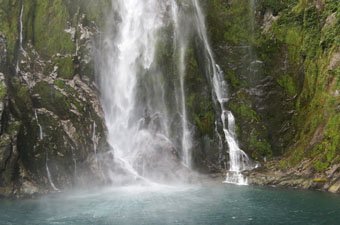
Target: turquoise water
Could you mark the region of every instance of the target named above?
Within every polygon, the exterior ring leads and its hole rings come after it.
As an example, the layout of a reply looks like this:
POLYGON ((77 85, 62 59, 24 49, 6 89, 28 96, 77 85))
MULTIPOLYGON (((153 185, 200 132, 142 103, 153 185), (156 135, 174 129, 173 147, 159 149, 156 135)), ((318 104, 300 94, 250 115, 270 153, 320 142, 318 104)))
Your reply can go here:
POLYGON ((66 225, 75 224, 79 225, 106 224, 141 225, 183 224, 194 225, 251 224, 313 224, 340 224, 340 196, 323 193, 305 191, 285 190, 247 186, 221 185, 210 186, 180 186, 176 187, 160 186, 129 187, 108 189, 100 191, 88 191, 73 193, 64 193, 47 196, 39 199, 29 200, 0 200, 0 224, 28 224, 32 225, 39 224, 47 225, 51 224, 66 225))

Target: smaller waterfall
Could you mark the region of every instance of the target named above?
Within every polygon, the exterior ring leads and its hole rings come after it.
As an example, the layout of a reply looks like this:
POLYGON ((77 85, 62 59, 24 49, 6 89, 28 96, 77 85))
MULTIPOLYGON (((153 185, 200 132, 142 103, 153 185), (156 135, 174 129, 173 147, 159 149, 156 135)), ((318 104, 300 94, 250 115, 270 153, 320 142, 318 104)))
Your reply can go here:
POLYGON ((48 159, 49 161, 48 157, 48 153, 46 151, 46 161, 45 165, 46 169, 49 182, 54 191, 58 191, 58 192, 60 191, 55 185, 52 179, 52 178, 48 165, 48 159))
MULTIPOLYGON (((23 48, 23 20, 24 4, 22 0, 20 13, 19 20, 19 53, 21 53, 26 54, 23 48)), ((19 73, 20 69, 19 64, 19 60, 20 62, 19 57, 16 64, 16 73, 19 73)))
POLYGON ((37 124, 39 128, 39 140, 42 140, 43 138, 43 130, 41 124, 40 124, 38 119, 37 110, 35 110, 35 118, 37 122, 37 124))
POLYGON ((223 125, 223 129, 225 136, 229 149, 229 153, 230 161, 229 170, 226 177, 225 183, 231 183, 241 185, 247 185, 247 179, 243 177, 241 172, 247 169, 251 169, 251 165, 250 160, 246 153, 240 149, 236 140, 237 139, 235 129, 235 121, 234 117, 230 111, 225 108, 225 104, 229 101, 226 84, 223 76, 223 72, 220 68, 216 63, 213 54, 212 50, 209 44, 205 23, 202 11, 199 4, 197 0, 192 0, 194 6, 196 10, 196 23, 198 32, 205 47, 206 53, 206 59, 210 66, 208 72, 211 76, 211 82, 218 102, 221 108, 221 118, 223 125))
POLYGON ((24 8, 24 4, 22 1, 21 7, 19 21, 19 47, 20 51, 24 52, 23 45, 22 46, 23 42, 23 16, 24 8))
POLYGON ((230 111, 224 111, 222 115, 222 120, 224 121, 223 123, 226 121, 225 114, 227 114, 227 118, 228 126, 224 124, 223 125, 224 129, 225 137, 226 137, 229 148, 230 163, 230 167, 226 177, 225 183, 235 183, 241 185, 247 185, 247 178, 243 177, 244 176, 240 173, 244 170, 249 169, 251 168, 250 164, 250 160, 246 153, 244 151, 240 149, 237 142, 236 143, 236 138, 235 119, 233 115, 230 111), (226 130, 225 127, 227 127, 228 128, 226 130))
POLYGON ((92 137, 93 146, 96 162, 97 160, 97 152, 98 140, 98 136, 96 134, 96 128, 97 126, 94 120, 93 124, 93 128, 92 137))
POLYGON ((186 107, 185 100, 186 102, 185 95, 185 91, 184 86, 185 86, 184 82, 185 74, 185 47, 181 45, 180 50, 180 63, 179 67, 180 81, 181 90, 182 114, 182 133, 183 131, 182 138, 182 139, 183 161, 186 166, 190 168, 191 166, 191 149, 192 145, 191 140, 191 134, 188 127, 188 123, 187 116, 186 107))
MULTIPOLYGON (((45 156, 46 154, 45 162, 45 166, 47 174, 48 179, 50 184, 54 191, 60 191, 55 185, 52 179, 52 178, 48 165, 49 158, 48 157, 48 153, 46 149, 45 151, 45 156)), ((35 111, 35 117, 37 124, 39 128, 39 139, 40 141, 43 140, 44 137, 42 125, 39 122, 37 111, 36 109, 35 111)))

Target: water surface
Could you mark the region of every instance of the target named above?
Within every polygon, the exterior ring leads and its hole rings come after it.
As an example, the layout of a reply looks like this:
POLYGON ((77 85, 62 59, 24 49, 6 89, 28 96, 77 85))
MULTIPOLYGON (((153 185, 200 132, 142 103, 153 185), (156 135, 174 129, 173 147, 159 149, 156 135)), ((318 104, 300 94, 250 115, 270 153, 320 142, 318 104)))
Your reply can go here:
POLYGON ((247 186, 223 185, 215 185, 213 186, 179 186, 175 187, 161 186, 139 186, 106 189, 101 191, 90 191, 63 193, 47 196, 39 199, 27 200, 0 200, 0 224, 28 224, 32 225, 39 224, 47 225, 52 224, 78 225, 107 224, 137 225, 184 224, 194 225, 251 224, 340 224, 340 196, 316 192, 263 188, 247 186))

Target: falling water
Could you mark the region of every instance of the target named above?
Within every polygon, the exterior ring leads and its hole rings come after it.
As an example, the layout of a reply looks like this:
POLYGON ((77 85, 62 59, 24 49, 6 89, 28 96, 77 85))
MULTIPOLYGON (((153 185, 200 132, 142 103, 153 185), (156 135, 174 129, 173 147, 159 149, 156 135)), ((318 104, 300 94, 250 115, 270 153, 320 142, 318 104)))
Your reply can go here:
POLYGON ((22 47, 23 41, 23 19, 24 5, 24 1, 22 1, 21 6, 19 21, 19 47, 20 51, 24 52, 23 45, 22 47))
POLYGON ((54 191, 58 191, 58 192, 60 191, 55 185, 52 179, 52 178, 48 165, 48 159, 49 161, 48 157, 48 153, 46 151, 46 161, 45 165, 46 169, 49 182, 54 191))
POLYGON ((38 119, 37 110, 35 110, 35 118, 37 122, 37 124, 39 128, 39 140, 42 140, 43 138, 43 130, 41 124, 40 124, 38 119))
POLYGON ((211 47, 210 47, 207 35, 203 14, 199 4, 197 0, 192 0, 196 10, 196 23, 198 32, 203 43, 206 51, 206 56, 207 60, 210 64, 210 68, 209 73, 212 77, 212 83, 215 95, 221 107, 221 118, 223 126, 223 129, 227 143, 229 147, 229 158, 230 156, 229 169, 225 182, 243 185, 247 184, 247 180, 243 176, 241 173, 244 170, 252 168, 248 157, 245 152, 240 149, 236 140, 235 125, 235 121, 234 117, 231 112, 226 109, 225 105, 228 101, 227 89, 226 84, 223 77, 223 73, 219 66, 216 64, 211 47))
POLYGON ((172 26, 177 30, 179 25, 178 8, 176 1, 172 0, 161 1, 157 0, 113 0, 111 13, 102 42, 99 65, 100 75, 100 85, 102 93, 102 100, 108 132, 108 140, 113 149, 116 160, 131 174, 137 179, 148 178, 152 180, 163 176, 181 166, 181 161, 176 161, 176 157, 182 156, 182 164, 187 167, 191 165, 190 160, 191 136, 188 126, 185 104, 184 78, 185 74, 185 48, 183 41, 178 32, 174 42, 173 51, 178 53, 178 71, 180 91, 181 95, 178 101, 165 99, 175 94, 167 92, 164 87, 165 73, 160 67, 157 56, 158 46, 161 41, 160 33, 172 26), (180 142, 176 136, 180 132, 171 130, 177 119, 176 115, 180 115, 181 135, 180 142), (174 112, 173 107, 178 110, 174 112))
POLYGON ((192 146, 191 133, 188 126, 188 122, 186 108, 185 84, 186 63, 185 58, 186 58, 187 42, 187 37, 183 33, 181 29, 181 18, 179 14, 179 9, 177 4, 172 3, 172 15, 174 23, 175 40, 174 44, 174 48, 178 51, 179 55, 178 60, 178 70, 180 82, 180 91, 179 89, 180 96, 180 100, 181 104, 179 104, 181 109, 180 108, 181 114, 182 132, 181 145, 183 153, 182 160, 185 165, 190 168, 191 166, 191 154, 192 146))
POLYGON ((126 171, 137 179, 152 180, 162 177, 170 177, 171 171, 179 171, 181 166, 191 167, 193 143, 186 107, 185 83, 186 67, 186 59, 188 43, 196 31, 201 39, 206 58, 206 62, 214 93, 221 107, 224 133, 230 150, 230 173, 238 177, 233 183, 245 183, 240 172, 247 168, 249 160, 247 156, 238 146, 234 129, 235 124, 231 113, 224 107, 228 99, 226 84, 223 78, 223 73, 214 60, 213 53, 208 41, 203 15, 197 0, 189 0, 181 2, 173 0, 112 0, 112 7, 107 24, 106 30, 102 38, 98 64, 100 76, 99 82, 102 95, 102 101, 108 133, 108 139, 117 162, 124 167, 126 171), (166 42, 165 35, 171 36, 172 45, 165 50, 172 53, 172 57, 166 59, 174 67, 173 74, 169 74, 160 63, 159 58, 160 44, 166 42), (169 76, 178 76, 172 80, 174 89, 168 88, 169 76), (178 165, 177 158, 181 159, 178 165), (191 9, 195 9, 193 15, 191 9))
POLYGON ((183 156, 183 160, 186 166, 191 167, 191 149, 192 145, 191 140, 191 134, 189 130, 188 125, 187 115, 185 101, 186 101, 185 96, 185 86, 184 82, 185 72, 185 48, 182 46, 180 49, 180 54, 179 61, 180 59, 179 66, 180 81, 181 93, 181 99, 182 105, 181 103, 182 111, 182 144, 183 156))
POLYGON ((93 144, 93 148, 95 156, 96 162, 97 160, 97 150, 98 142, 98 138, 96 134, 96 128, 97 126, 94 120, 93 124, 92 139, 93 144))
MULTIPOLYGON (((49 161, 47 150, 45 150, 45 156, 46 154, 45 162, 45 166, 47 174, 48 179, 50 184, 54 191, 60 191, 55 185, 52 179, 52 178, 48 165, 48 159, 49 161)), ((44 137, 42 125, 40 123, 38 117, 37 110, 35 110, 34 113, 35 113, 35 117, 37 124, 39 128, 39 140, 42 141, 44 137)))
MULTIPOLYGON (((25 54, 25 52, 23 48, 23 19, 24 5, 24 1, 22 0, 21 5, 19 20, 19 53, 21 53, 25 54)), ((19 64, 19 60, 18 58, 16 65, 16 72, 17 74, 20 70, 19 64)))

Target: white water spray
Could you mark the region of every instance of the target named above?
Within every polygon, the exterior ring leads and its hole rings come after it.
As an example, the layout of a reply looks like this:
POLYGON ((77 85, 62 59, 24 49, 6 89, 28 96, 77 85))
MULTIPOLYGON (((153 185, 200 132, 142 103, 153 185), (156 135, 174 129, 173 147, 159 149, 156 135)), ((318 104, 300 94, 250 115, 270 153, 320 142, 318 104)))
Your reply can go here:
POLYGON ((208 40, 203 14, 199 4, 197 0, 192 0, 194 6, 196 10, 196 21, 197 29, 199 33, 201 39, 205 47, 207 60, 210 64, 210 69, 209 73, 212 78, 212 83, 215 95, 221 107, 221 118, 223 125, 223 129, 227 143, 229 147, 229 153, 230 161, 229 170, 227 174, 225 182, 228 183, 232 183, 240 185, 244 185, 247 184, 247 179, 240 173, 244 170, 252 168, 248 157, 245 152, 240 149, 238 145, 236 140, 235 125, 235 121, 234 117, 231 112, 226 109, 224 105, 228 102, 229 98, 227 92, 226 84, 223 77, 223 73, 219 66, 216 63, 214 58, 213 53, 208 40))

